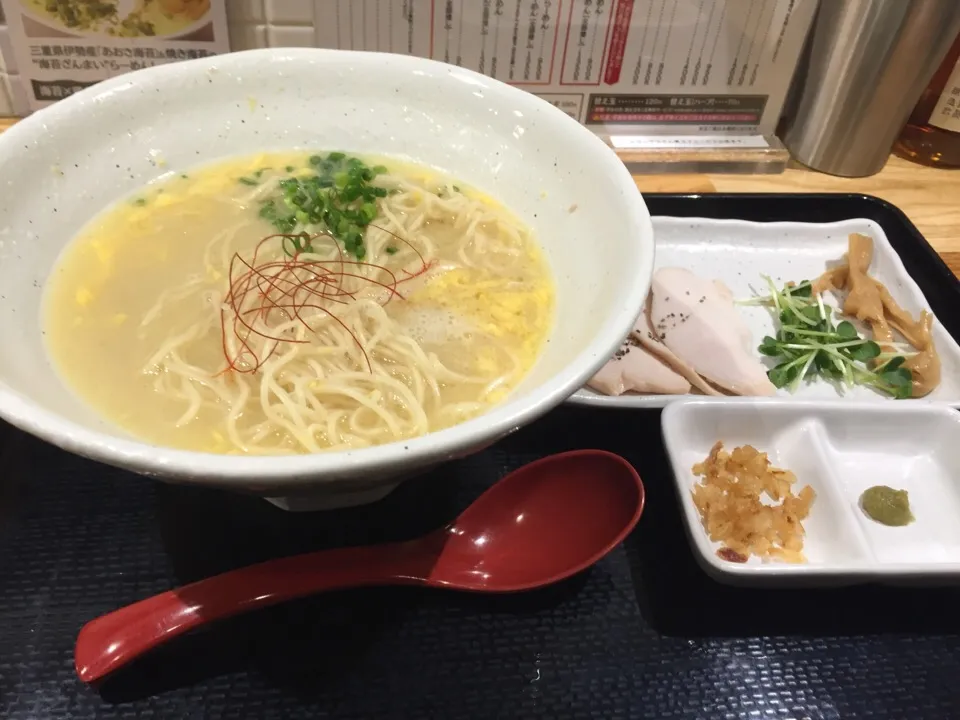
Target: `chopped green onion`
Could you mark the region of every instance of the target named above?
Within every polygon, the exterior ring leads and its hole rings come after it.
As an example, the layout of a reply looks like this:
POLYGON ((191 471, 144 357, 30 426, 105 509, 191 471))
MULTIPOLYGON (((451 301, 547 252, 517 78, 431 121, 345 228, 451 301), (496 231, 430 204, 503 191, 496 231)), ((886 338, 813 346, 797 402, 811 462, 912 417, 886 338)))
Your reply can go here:
MULTIPOLYGON (((376 176, 388 171, 385 166, 369 167, 359 159, 338 152, 313 156, 308 159, 314 173, 280 179, 277 191, 261 202, 260 215, 282 233, 292 233, 298 228, 308 228, 333 235, 343 246, 347 253, 361 260, 367 254, 362 240, 367 227, 376 217, 378 211, 376 200, 388 196, 387 188, 373 185, 376 176)), ((284 243, 284 250, 289 254, 298 252, 296 244, 284 243)), ((294 166, 288 166, 286 171, 291 172, 294 166)))

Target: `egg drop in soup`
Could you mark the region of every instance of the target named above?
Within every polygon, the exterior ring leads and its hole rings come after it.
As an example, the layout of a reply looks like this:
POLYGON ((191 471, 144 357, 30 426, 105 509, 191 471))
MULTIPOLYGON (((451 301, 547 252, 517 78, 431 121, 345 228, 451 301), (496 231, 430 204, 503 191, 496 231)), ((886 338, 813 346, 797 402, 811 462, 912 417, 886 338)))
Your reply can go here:
POLYGON ((335 152, 266 154, 223 162, 159 180, 98 215, 64 250, 47 285, 44 311, 49 351, 66 384, 102 416, 133 435, 159 445, 198 451, 243 454, 285 454, 361 448, 420 436, 471 419, 506 398, 536 362, 552 326, 555 294, 551 272, 531 231, 501 204, 466 186, 428 170, 384 159, 358 158, 335 152))

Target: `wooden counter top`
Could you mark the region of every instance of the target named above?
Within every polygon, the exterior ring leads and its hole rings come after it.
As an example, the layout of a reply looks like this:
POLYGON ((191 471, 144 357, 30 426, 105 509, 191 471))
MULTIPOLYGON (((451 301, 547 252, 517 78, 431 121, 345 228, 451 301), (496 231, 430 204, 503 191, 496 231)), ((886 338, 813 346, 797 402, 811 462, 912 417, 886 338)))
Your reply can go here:
POLYGON ((872 177, 852 179, 834 177, 814 172, 801 167, 791 168, 781 175, 715 175, 635 176, 638 187, 644 192, 730 192, 813 193, 832 192, 869 194, 883 199, 902 209, 955 273, 960 275, 960 169, 951 170, 929 168, 892 156, 883 170, 872 177))
MULTIPOLYGON (((956 274, 960 275, 960 169, 952 170, 927 168, 892 156, 884 169, 875 176, 856 179, 839 178, 813 172, 799 167, 789 169, 781 175, 636 175, 637 186, 644 192, 698 193, 717 192, 803 192, 807 193, 830 192, 858 193, 874 195, 890 202, 903 210, 956 274)), ((16 119, 0 119, 0 132, 14 124, 16 119)))

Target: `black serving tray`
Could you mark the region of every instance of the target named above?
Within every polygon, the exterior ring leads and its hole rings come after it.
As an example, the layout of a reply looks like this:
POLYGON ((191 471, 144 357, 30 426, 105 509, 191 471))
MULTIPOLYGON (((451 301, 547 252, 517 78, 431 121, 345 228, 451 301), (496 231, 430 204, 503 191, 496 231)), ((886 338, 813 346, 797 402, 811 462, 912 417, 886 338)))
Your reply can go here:
MULTIPOLYGON (((867 586, 840 590, 741 590, 716 584, 700 571, 688 547, 661 442, 658 411, 616 412, 565 406, 492 448, 406 483, 377 505, 329 513, 288 514, 254 498, 155 482, 80 459, 0 424, 0 717, 10 720, 58 718, 439 718, 577 718, 767 718, 937 720, 960 717, 960 591, 867 586), (637 466, 647 486, 647 510, 629 540, 589 572, 553 588, 518 596, 482 597, 413 589, 375 589, 311 598, 240 618, 171 644, 92 689, 79 682, 73 671, 73 641, 84 622, 109 610, 179 584, 255 561, 317 548, 411 537, 446 522, 506 471, 544 455, 580 447, 603 448, 622 454, 637 466)), ((850 195, 646 195, 652 214, 774 221, 826 222, 866 217, 880 224, 941 321, 955 337, 960 336, 960 284, 901 211, 875 198, 850 195)))

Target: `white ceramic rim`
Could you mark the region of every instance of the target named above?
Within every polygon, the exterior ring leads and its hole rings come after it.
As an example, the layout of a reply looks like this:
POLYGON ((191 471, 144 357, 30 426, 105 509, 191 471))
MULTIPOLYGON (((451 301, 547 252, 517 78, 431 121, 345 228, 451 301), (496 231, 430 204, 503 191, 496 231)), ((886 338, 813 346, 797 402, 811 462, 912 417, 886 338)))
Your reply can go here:
MULTIPOLYGON (((460 457, 525 426, 558 406, 599 370, 628 334, 645 299, 654 264, 654 244, 647 250, 640 250, 635 272, 648 281, 634 283, 621 300, 620 309, 603 320, 596 337, 608 339, 581 350, 564 369, 520 398, 509 400, 484 414, 453 427, 411 439, 358 450, 288 456, 236 456, 171 449, 132 439, 118 438, 83 427, 33 403, 9 387, 0 383, 0 418, 25 431, 73 453, 110 464, 169 479, 225 487, 259 486, 265 493, 275 488, 312 484, 327 472, 337 480, 371 475, 380 470, 395 471, 397 465, 421 465, 460 457)), ((112 93, 133 83, 142 85, 171 74, 198 74, 261 56, 264 62, 314 59, 327 54, 343 65, 383 64, 385 53, 297 48, 273 48, 246 51, 153 67, 109 79, 78 92, 21 121, 0 136, 0 144, 29 144, 49 128, 66 127, 75 111, 88 104, 107 102, 112 93)), ((636 202, 629 205, 623 225, 643 238, 653 239, 652 219, 630 173, 611 148, 589 130, 562 111, 530 93, 467 69, 453 68, 460 77, 487 88, 515 106, 538 110, 596 152, 596 160, 623 189, 625 197, 636 196, 636 202)), ((388 55, 391 67, 413 71, 428 68, 435 74, 451 72, 449 64, 410 56, 388 55)))

